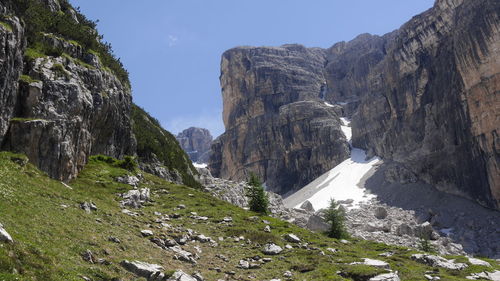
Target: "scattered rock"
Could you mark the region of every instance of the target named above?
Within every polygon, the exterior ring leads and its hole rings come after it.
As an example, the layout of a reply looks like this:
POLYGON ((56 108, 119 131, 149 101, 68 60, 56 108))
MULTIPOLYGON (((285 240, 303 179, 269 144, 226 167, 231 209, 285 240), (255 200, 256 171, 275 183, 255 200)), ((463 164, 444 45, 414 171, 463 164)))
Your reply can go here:
POLYGON ((154 235, 153 231, 149 230, 141 230, 141 232, 142 236, 147 237, 152 236, 154 235))
POLYGON ((194 238, 198 241, 202 243, 205 243, 213 241, 211 238, 206 236, 202 234, 198 235, 194 238))
POLYGON ((300 207, 301 209, 311 212, 315 212, 315 210, 311 202, 307 200, 303 202, 303 203, 300 207))
POLYGON ((131 211, 126 209, 122 209, 122 213, 125 214, 135 217, 138 217, 139 215, 138 213, 134 212, 131 211))
POLYGON ((396 229, 396 234, 400 236, 406 235, 413 236, 414 232, 413 230, 408 224, 404 223, 402 224, 400 224, 396 229))
MULTIPOLYGON (((171 277, 166 280, 167 281, 198 281, 198 279, 196 277, 188 275, 189 274, 185 273, 181 270, 178 270, 174 272, 171 277)), ((197 275, 200 276, 202 275, 197 275)), ((203 280, 202 278, 201 280, 203 280)))
POLYGON ((126 184, 130 185, 134 187, 137 187, 140 181, 140 180, 138 177, 134 176, 125 175, 123 176, 117 177, 115 180, 120 183, 126 184))
POLYGON ((203 281, 205 280, 203 276, 199 273, 196 273, 192 275, 197 281, 203 281))
POLYGON ((239 263, 238 267, 242 268, 243 269, 248 269, 250 268, 250 264, 249 262, 244 260, 240 260, 239 263))
POLYGON ((378 219, 385 219, 387 217, 388 213, 386 208, 380 206, 376 208, 374 212, 374 216, 378 219))
POLYGON ((389 273, 378 275, 368 280, 370 281, 400 281, 400 279, 397 273, 398 272, 393 272, 395 273, 389 273))
POLYGON ((179 209, 186 209, 186 206, 184 204, 180 204, 176 207, 179 209))
POLYGON ((371 259, 367 258, 362 259, 365 261, 361 262, 354 262, 350 264, 354 265, 357 264, 361 264, 371 266, 385 269, 389 269, 390 267, 388 263, 380 260, 371 259))
POLYGON ((281 247, 273 243, 270 243, 265 245, 262 251, 264 254, 271 255, 276 255, 282 252, 283 250, 281 247))
POLYGON ((121 242, 118 238, 111 236, 107 239, 110 241, 116 243, 121 243, 121 242))
POLYGON ((424 277, 428 280, 440 280, 441 278, 437 276, 432 276, 428 274, 425 274, 424 277))
POLYGON ((13 240, 9 233, 4 229, 2 224, 0 224, 0 242, 4 242, 11 243, 13 242, 13 240))
POLYGON ((150 189, 148 188, 143 188, 139 190, 137 189, 130 190, 126 193, 125 193, 120 196, 124 199, 120 202, 122 207, 127 207, 138 208, 142 207, 143 204, 150 200, 150 189))
POLYGON ((415 254, 411 256, 411 258, 416 261, 433 267, 442 267, 448 269, 457 270, 461 270, 467 267, 467 264, 463 263, 455 263, 454 260, 448 260, 443 258, 443 257, 425 254, 415 254))
POLYGON ((492 272, 488 272, 474 273, 469 276, 466 277, 466 279, 473 280, 487 280, 500 281, 500 271, 496 271, 492 272))
POLYGON ((93 254, 90 250, 87 249, 81 256, 82 256, 83 260, 85 260, 87 262, 92 263, 92 264, 96 262, 96 260, 93 254))
POLYGON ((291 278, 293 275, 291 271, 286 271, 285 273, 284 271, 283 277, 287 278, 291 278))
POLYGON ((491 267, 491 264, 485 261, 478 259, 469 257, 468 259, 471 264, 474 265, 486 266, 491 267))
MULTIPOLYGON (((131 272, 137 276, 146 278, 149 280, 159 280, 157 279, 151 279, 152 276, 157 276, 162 274, 163 268, 162 266, 155 264, 151 264, 143 262, 137 261, 130 262, 126 260, 125 260, 120 263, 122 267, 126 269, 127 271, 131 272)), ((171 279, 174 280, 178 280, 176 279, 171 279)))
POLYGON ((286 240, 293 243, 300 243, 301 241, 299 237, 298 237, 294 234, 286 234, 285 236, 285 240, 286 240))
POLYGON ((96 205, 92 202, 84 202, 80 204, 80 208, 84 210, 85 212, 90 213, 92 212, 90 211, 97 211, 98 209, 96 205))
POLYGON ((267 225, 264 227, 264 231, 270 233, 271 231, 271 229, 269 225, 267 225))

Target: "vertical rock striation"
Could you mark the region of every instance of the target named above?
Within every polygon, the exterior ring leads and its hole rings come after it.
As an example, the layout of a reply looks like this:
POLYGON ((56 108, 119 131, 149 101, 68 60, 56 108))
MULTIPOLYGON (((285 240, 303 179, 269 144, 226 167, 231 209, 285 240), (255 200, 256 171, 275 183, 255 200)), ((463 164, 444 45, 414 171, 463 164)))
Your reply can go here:
POLYGON ((224 53, 221 64, 221 82, 224 107, 223 116, 226 132, 213 143, 209 169, 215 176, 237 180, 245 179, 250 171, 257 173, 265 182, 269 190, 284 194, 301 187, 325 171, 333 167, 348 157, 348 145, 344 136, 340 129, 340 121, 335 109, 324 104, 321 98, 326 86, 326 81, 323 74, 323 67, 325 63, 325 52, 320 49, 309 49, 299 45, 286 45, 279 47, 264 47, 260 48, 242 47, 232 49, 224 53))
POLYGON ((221 80, 226 131, 214 144, 210 167, 215 176, 241 180, 247 170, 257 171, 275 191, 286 193, 312 180, 313 169, 323 173, 328 167, 323 160, 333 166, 346 156, 345 151, 338 146, 325 154, 323 159, 310 158, 312 147, 324 145, 336 147, 333 141, 305 140, 314 133, 306 126, 313 117, 294 110, 295 118, 282 118, 286 108, 299 101, 311 101, 311 106, 316 103, 314 111, 322 118, 331 110, 352 118, 353 146, 365 149, 371 154, 402 163, 420 178, 441 190, 475 200, 486 207, 500 208, 500 139, 498 135, 500 128, 500 19, 500 2, 491 0, 466 1, 462 0, 437 0, 433 8, 413 18, 399 29, 383 36, 361 35, 349 42, 338 43, 326 50, 310 49, 295 45, 287 45, 277 48, 235 48, 223 54, 221 80), (343 108, 340 112, 337 107, 325 108, 318 101, 322 98, 343 108), (306 157, 289 156, 299 151, 305 152, 306 157), (301 178, 294 178, 291 173, 299 174, 301 178), (301 119, 301 125, 294 124, 301 119), (282 132, 294 132, 287 135, 282 132))
POLYGON ((473 199, 488 207, 499 207, 500 197, 500 151, 498 133, 499 129, 500 101, 499 97, 500 61, 499 19, 500 3, 496 1, 481 0, 477 1, 439 0, 432 9, 414 18, 400 29, 387 47, 387 55, 369 74, 370 86, 353 118, 353 145, 369 150, 373 153, 405 164, 422 179, 445 191, 473 199))

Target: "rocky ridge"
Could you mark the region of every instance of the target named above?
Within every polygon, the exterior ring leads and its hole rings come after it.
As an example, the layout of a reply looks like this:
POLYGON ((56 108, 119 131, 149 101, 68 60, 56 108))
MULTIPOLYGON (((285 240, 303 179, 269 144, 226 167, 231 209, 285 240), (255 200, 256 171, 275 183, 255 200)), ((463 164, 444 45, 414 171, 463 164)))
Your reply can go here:
POLYGON ((143 119, 153 119, 146 113, 141 112, 132 116, 134 107, 127 73, 119 60, 114 57, 109 46, 101 42, 101 38, 95 29, 95 24, 73 9, 66 0, 28 0, 28 6, 13 0, 6 0, 0 4, 0 67, 1 71, 0 86, 0 149, 25 153, 32 162, 55 179, 68 181, 76 177, 92 155, 101 154, 121 159, 127 156, 137 156, 144 168, 174 182, 197 186, 193 176, 196 171, 171 135, 158 126, 151 126, 152 134, 156 133, 157 141, 164 144, 162 149, 170 151, 168 159, 164 159, 161 149, 144 148, 144 134, 139 134, 131 126, 143 119), (57 18, 57 24, 53 22, 41 23, 43 18, 57 18), (139 114, 142 119, 131 120, 139 114), (136 140, 141 144, 138 150, 136 140))
POLYGON ((180 145, 183 149, 188 155, 193 162, 202 163, 208 163, 210 155, 210 149, 213 139, 212 135, 210 133, 207 129, 192 127, 179 133, 176 137, 180 145))

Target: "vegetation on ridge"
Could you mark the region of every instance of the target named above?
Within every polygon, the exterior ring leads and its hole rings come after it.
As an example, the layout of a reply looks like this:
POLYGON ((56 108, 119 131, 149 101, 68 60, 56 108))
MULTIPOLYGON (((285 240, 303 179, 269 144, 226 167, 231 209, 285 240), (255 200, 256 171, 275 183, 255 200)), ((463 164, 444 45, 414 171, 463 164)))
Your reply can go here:
POLYGON ((120 60, 114 54, 111 44, 103 42, 103 36, 98 34, 96 30, 96 22, 87 19, 78 9, 74 10, 67 0, 59 0, 61 7, 61 12, 51 12, 40 0, 6 0, 7 3, 24 22, 24 29, 28 44, 26 52, 28 59, 33 57, 34 53, 37 56, 43 55, 60 56, 63 54, 63 50, 54 49, 46 44, 43 39, 44 33, 50 33, 63 38, 71 43, 79 45, 88 52, 94 52, 98 55, 101 62, 105 67, 110 69, 118 78, 121 82, 130 87, 129 75, 120 60), (75 15, 78 21, 74 20, 71 11, 75 11, 75 15))
POLYGON ((137 141, 137 153, 141 162, 146 162, 152 161, 153 155, 168 169, 172 171, 177 170, 180 174, 184 184, 193 187, 200 187, 200 185, 193 177, 197 172, 189 158, 182 149, 174 136, 169 132, 162 128, 159 122, 148 114, 145 110, 134 104, 132 107, 132 128, 137 141))

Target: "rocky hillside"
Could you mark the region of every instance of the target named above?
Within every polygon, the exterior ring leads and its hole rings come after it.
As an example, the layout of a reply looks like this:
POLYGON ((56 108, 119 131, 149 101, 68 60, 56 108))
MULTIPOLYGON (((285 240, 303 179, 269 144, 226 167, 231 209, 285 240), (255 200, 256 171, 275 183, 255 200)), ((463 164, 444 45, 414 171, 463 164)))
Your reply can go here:
POLYGON ((193 162, 202 163, 208 163, 209 158, 210 154, 210 149, 213 141, 213 137, 207 129, 192 127, 186 129, 177 135, 176 138, 182 148, 188 155, 193 162))
MULTIPOLYGON (((132 130, 132 97, 127 72, 113 53, 110 45, 101 41, 102 37, 95 31, 95 24, 73 9, 66 0, 8 0, 0 2, 0 72, 0 144, 1 149, 25 153, 34 164, 53 178, 66 181, 74 179, 87 162, 90 155, 103 154, 118 158, 137 155, 141 159, 151 159, 150 151, 144 151, 144 146, 136 147, 136 136, 140 146, 144 143, 143 136, 132 130)), ((169 170, 166 174, 182 174, 178 177, 165 177, 177 182, 195 186, 194 176, 196 172, 174 138, 162 132, 156 136, 169 145, 160 148, 169 152, 168 159, 160 159, 161 165, 169 170)), ((150 126, 151 132, 164 130, 157 126, 150 126)), ((162 157, 162 151, 154 150, 157 156, 162 157)))
POLYGON ((348 157, 348 144, 340 128, 339 110, 325 104, 320 99, 325 90, 325 81, 322 70, 325 60, 323 51, 316 49, 308 49, 298 45, 286 45, 281 47, 264 47, 260 48, 240 47, 227 51, 223 54, 221 68, 221 82, 224 106, 223 116, 226 132, 214 142, 212 149, 213 153, 210 162, 210 171, 217 177, 240 180, 245 179, 251 170, 261 176, 270 190, 283 193, 300 188, 326 170, 330 169, 348 157))
POLYGON ((65 184, 49 178, 29 163, 26 156, 0 152, 0 200, 0 224, 0 280, 94 280, 182 280, 186 281, 219 280, 424 280, 424 276, 439 277, 443 280, 464 280, 467 275, 476 279, 486 276, 491 279, 499 273, 500 265, 494 260, 449 256, 441 257, 404 248, 355 239, 347 241, 328 238, 322 234, 310 232, 273 217, 262 217, 219 200, 200 190, 172 184, 152 175, 133 169, 128 170, 120 168, 120 161, 104 156, 94 156, 76 178, 65 184))
MULTIPOLYGON (((457 0, 437 0, 433 8, 415 17, 399 29, 383 36, 361 35, 352 41, 338 43, 326 50, 306 48, 294 45, 275 48, 237 48, 224 53, 221 65, 221 80, 226 132, 213 146, 214 155, 209 166, 215 175, 225 178, 242 179, 247 171, 258 172, 272 190, 286 193, 304 185, 319 175, 309 171, 308 166, 321 174, 345 158, 347 146, 337 131, 336 118, 327 118, 331 129, 314 132, 305 128, 304 124, 319 124, 312 115, 304 116, 302 111, 317 112, 320 107, 337 115, 352 118, 353 146, 368 150, 369 154, 401 163, 423 180, 444 191, 472 199, 485 206, 498 208, 500 199, 498 130, 499 100, 497 93, 499 88, 499 21, 500 2, 488 0, 469 1, 457 0), (312 105, 293 115, 303 124, 299 125, 289 119, 284 122, 282 116, 294 103, 306 101, 312 105), (323 99, 334 106, 327 108, 319 101, 323 99), (296 185, 286 181, 290 176, 296 185), (322 149, 322 144, 330 149, 322 149)), ((324 123, 325 115, 320 113, 319 117, 324 123)))

